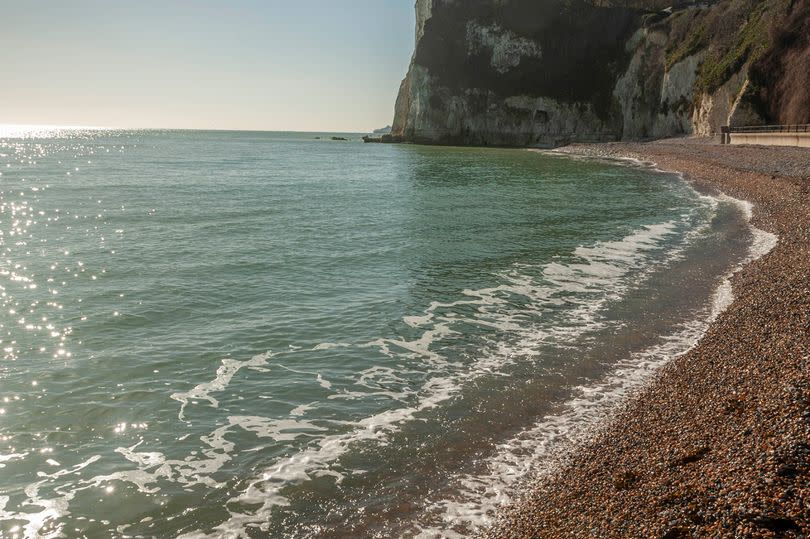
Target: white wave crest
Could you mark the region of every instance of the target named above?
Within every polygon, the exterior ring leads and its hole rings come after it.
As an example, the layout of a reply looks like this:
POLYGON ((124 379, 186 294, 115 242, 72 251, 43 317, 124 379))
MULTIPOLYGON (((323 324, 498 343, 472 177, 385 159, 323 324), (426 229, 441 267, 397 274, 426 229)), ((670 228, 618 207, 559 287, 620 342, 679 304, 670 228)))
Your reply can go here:
MULTIPOLYGON (((196 532, 184 535, 184 539, 204 537, 240 537, 251 527, 266 530, 275 508, 287 506, 290 502, 284 495, 285 488, 322 476, 332 476, 337 483, 344 479, 344 473, 335 463, 354 446, 361 443, 384 443, 407 422, 449 400, 466 384, 480 376, 496 374, 519 354, 535 354, 538 344, 549 340, 564 341, 602 327, 596 314, 609 302, 620 298, 657 266, 648 253, 663 250, 670 237, 679 233, 683 223, 669 221, 642 227, 621 239, 580 247, 572 254, 570 263, 554 262, 543 265, 538 277, 528 277, 519 266, 501 278, 504 283, 496 287, 463 291, 464 299, 452 302, 432 302, 421 315, 406 317, 404 321, 410 327, 423 330, 415 339, 383 339, 363 345, 376 347, 388 357, 420 361, 420 372, 427 368, 433 375, 417 389, 407 383, 408 370, 374 366, 359 373, 355 384, 359 391, 337 390, 329 399, 359 399, 382 396, 403 404, 350 424, 349 431, 315 438, 309 446, 270 465, 226 505, 231 517, 214 528, 213 533, 196 532), (475 358, 472 363, 453 363, 432 348, 433 344, 456 333, 454 324, 474 324, 514 333, 516 344, 495 343, 492 350, 475 358), (525 312, 536 313, 555 305, 567 305, 566 318, 541 328, 535 325, 525 326, 525 312), (518 296, 525 302, 524 312, 517 312, 511 303, 518 296), (461 316, 448 311, 462 307, 469 314, 461 316)), ((295 370, 303 374, 318 374, 295 370)))
POLYGON ((220 367, 217 369, 215 378, 213 380, 199 384, 192 389, 186 392, 177 392, 172 394, 171 398, 180 402, 181 406, 178 415, 178 419, 185 420, 185 409, 190 401, 199 400, 205 400, 209 402, 213 408, 217 408, 219 404, 218 400, 211 395, 211 393, 222 391, 228 386, 231 380, 236 373, 243 368, 247 367, 262 370, 267 361, 273 354, 259 354, 247 361, 239 361, 231 359, 223 359, 220 367))
POLYGON ((751 226, 752 208, 749 202, 722 195, 716 199, 736 204, 749 224, 753 237, 746 258, 722 277, 703 316, 686 323, 680 329, 661 339, 661 343, 633 355, 618 364, 611 373, 596 383, 579 386, 573 390, 574 396, 564 404, 560 412, 541 419, 534 425, 499 445, 481 473, 461 475, 452 482, 453 495, 429 501, 425 513, 421 518, 417 538, 448 538, 465 537, 473 530, 491 525, 499 508, 514 502, 523 490, 517 488, 530 480, 537 481, 559 469, 574 454, 577 447, 588 441, 627 398, 648 383, 662 366, 692 349, 700 340, 710 325, 734 300, 731 278, 747 264, 767 254, 778 244, 778 236, 751 226))

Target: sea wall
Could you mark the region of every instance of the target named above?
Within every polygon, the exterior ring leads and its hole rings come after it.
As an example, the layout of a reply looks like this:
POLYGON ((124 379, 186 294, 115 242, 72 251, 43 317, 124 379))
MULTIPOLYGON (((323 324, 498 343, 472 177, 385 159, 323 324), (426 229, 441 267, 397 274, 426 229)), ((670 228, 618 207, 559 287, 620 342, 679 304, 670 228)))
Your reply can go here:
POLYGON ((810 132, 795 133, 785 132, 783 133, 731 133, 730 138, 730 144, 777 146, 789 146, 810 148, 810 132))

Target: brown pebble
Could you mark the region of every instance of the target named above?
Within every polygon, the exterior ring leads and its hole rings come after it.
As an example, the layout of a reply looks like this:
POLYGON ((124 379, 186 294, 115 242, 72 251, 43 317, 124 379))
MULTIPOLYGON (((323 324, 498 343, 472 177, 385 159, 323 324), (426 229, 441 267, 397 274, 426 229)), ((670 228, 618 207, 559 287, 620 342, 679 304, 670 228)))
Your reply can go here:
POLYGON ((648 387, 639 393, 555 474, 534 485, 516 505, 504 509, 495 525, 481 533, 488 538, 627 537, 810 537, 810 150, 796 148, 721 146, 685 139, 643 144, 574 145, 564 151, 598 157, 629 157, 656 164, 660 169, 680 171, 697 186, 720 191, 754 203, 753 225, 778 235, 779 243, 769 254, 746 266, 732 278, 735 302, 718 317, 695 349, 668 364, 648 387))

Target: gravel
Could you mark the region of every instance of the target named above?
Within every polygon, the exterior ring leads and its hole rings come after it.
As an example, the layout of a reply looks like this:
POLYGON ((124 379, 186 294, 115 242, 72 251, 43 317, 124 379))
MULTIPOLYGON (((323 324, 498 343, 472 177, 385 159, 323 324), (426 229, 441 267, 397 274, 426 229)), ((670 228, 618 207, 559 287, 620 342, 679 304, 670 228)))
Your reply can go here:
POLYGON ((630 157, 656 163, 662 169, 682 171, 688 180, 754 203, 753 225, 779 235, 779 243, 770 253, 745 267, 732 280, 736 301, 715 321, 695 349, 669 363, 651 384, 634 396, 555 474, 528 489, 521 502, 503 510, 495 525, 483 534, 490 538, 571 537, 645 537, 670 539, 692 537, 810 537, 810 149, 718 145, 706 140, 682 139, 643 144, 574 145, 563 150, 574 154, 604 157, 630 157))

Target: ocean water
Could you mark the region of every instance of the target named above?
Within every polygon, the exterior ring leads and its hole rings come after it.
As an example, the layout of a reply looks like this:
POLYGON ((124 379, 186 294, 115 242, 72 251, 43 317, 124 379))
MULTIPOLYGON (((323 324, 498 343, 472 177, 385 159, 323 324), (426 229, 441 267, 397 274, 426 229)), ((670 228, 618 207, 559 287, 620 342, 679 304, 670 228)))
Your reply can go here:
POLYGON ((739 201, 696 191, 679 177, 638 164, 592 161, 521 150, 417 147, 330 140, 329 134, 44 129, 0 134, 0 537, 459 537, 490 521, 497 507, 519 495, 522 483, 553 467, 618 401, 652 375, 657 367, 691 347, 728 298, 724 278, 748 257, 755 238, 739 201))

